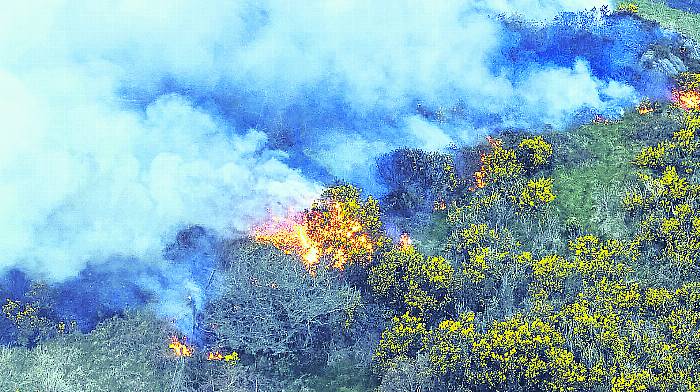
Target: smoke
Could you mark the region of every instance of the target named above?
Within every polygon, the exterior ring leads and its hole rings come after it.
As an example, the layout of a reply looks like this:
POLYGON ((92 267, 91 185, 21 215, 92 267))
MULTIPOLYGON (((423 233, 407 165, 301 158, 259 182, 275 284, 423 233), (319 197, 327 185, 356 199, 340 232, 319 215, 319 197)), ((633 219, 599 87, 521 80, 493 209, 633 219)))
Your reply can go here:
POLYGON ((682 10, 688 12, 696 13, 700 13, 700 0, 665 0, 665 3, 671 7, 682 10))
MULTIPOLYGON (((82 285, 84 270, 108 280, 127 270, 135 273, 133 295, 113 307, 146 301, 139 290, 156 293, 163 314, 183 317, 187 296, 203 297, 201 277, 177 257, 163 258, 162 251, 186 226, 203 225, 216 237, 236 235, 272 211, 305 207, 323 185, 337 177, 358 183, 371 192, 382 192, 374 170, 375 157, 399 147, 417 147, 437 150, 453 144, 469 143, 486 133, 502 127, 568 126, 570 117, 585 110, 615 114, 645 93, 639 70, 633 70, 639 50, 666 34, 630 18, 608 18, 595 11, 579 15, 575 26, 559 13, 601 7, 606 1, 483 0, 479 1, 409 2, 331 1, 298 3, 286 1, 127 1, 107 2, 55 0, 14 3, 0 17, 0 134, 0 246, 4 251, 0 270, 21 269, 34 278, 82 285), (625 32, 640 43, 637 47, 619 47, 608 39, 625 32), (498 16, 514 14, 538 24, 498 16), (595 45, 602 43, 612 52, 603 54, 595 45)), ((94 293, 95 301, 109 301, 94 293)))

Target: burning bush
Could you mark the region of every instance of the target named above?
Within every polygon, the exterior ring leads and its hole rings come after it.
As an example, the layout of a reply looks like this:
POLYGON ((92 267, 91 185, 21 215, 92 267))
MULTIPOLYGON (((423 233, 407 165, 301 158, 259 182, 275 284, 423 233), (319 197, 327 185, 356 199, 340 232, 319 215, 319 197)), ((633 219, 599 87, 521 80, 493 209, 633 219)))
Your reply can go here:
POLYGON ((171 337, 170 343, 168 347, 171 349, 174 356, 179 358, 182 357, 191 357, 194 351, 194 347, 188 344, 185 336, 182 340, 175 335, 171 337))
POLYGON ((700 90, 684 90, 678 89, 672 91, 672 99, 675 103, 681 107, 686 110, 700 110, 700 90))
POLYGON ((647 98, 645 99, 644 99, 638 104, 636 108, 637 112, 641 115, 646 115, 655 112, 659 107, 658 103, 652 102, 647 98))
POLYGON ((692 110, 700 110, 700 74, 687 72, 680 74, 676 81, 678 85, 678 88, 672 91, 672 101, 682 108, 689 111, 692 110))
POLYGON ((311 274, 315 274, 318 265, 339 270, 355 264, 366 265, 371 261, 375 251, 388 243, 382 229, 382 224, 379 218, 379 202, 371 196, 364 201, 360 200, 360 190, 350 185, 340 185, 327 189, 309 210, 283 218, 276 217, 264 224, 254 228, 252 237, 257 241, 271 244, 288 254, 295 254, 301 257, 304 264, 311 274))

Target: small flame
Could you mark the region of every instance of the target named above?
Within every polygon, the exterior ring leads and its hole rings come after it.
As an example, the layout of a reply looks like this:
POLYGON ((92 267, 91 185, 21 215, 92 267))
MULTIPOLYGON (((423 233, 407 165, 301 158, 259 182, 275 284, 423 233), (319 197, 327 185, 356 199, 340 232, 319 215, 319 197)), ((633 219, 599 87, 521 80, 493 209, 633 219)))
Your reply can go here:
POLYGON ((186 337, 183 337, 183 340, 181 342, 177 336, 171 336, 171 342, 168 348, 172 349, 176 357, 191 357, 193 354, 193 347, 186 344, 186 337))
MULTIPOLYGON (((480 157, 481 165, 479 171, 474 172, 474 176, 476 188, 470 186, 470 190, 472 191, 483 188, 487 185, 486 178, 486 170, 484 166, 486 155, 485 153, 481 153, 480 157)), ((502 146, 502 141, 499 139, 495 139, 489 136, 485 137, 492 148, 496 148, 502 146)))
POLYGON ((700 110, 700 91, 691 89, 687 90, 680 90, 676 89, 672 91, 672 101, 679 105, 681 107, 686 110, 700 110))
POLYGON ((639 104, 636 109, 637 109, 637 112, 641 115, 645 115, 651 113, 653 113, 656 109, 656 105, 652 103, 649 99, 643 99, 639 104))
POLYGON ((593 123, 596 124, 609 124, 610 122, 608 119, 601 115, 600 114, 596 114, 593 120, 593 123))
POLYGON ((399 242, 399 246, 401 249, 405 249, 412 246, 412 240, 409 235, 408 233, 403 233, 400 237, 399 242))
POLYGON ((207 360, 212 361, 220 361, 224 359, 224 355, 219 352, 209 352, 207 358, 207 360))
POLYGON ((486 139, 492 148, 501 147, 502 145, 502 140, 500 139, 494 138, 490 136, 486 136, 486 139))
MULTIPOLYGON (((485 187, 487 183, 486 184, 485 176, 485 172, 482 166, 482 169, 474 173, 474 177, 476 185, 476 187, 480 189, 485 187)), ((482 162, 483 160, 483 153, 482 155, 482 162)))
POLYGON ((218 361, 233 362, 234 364, 239 361, 239 356, 237 352, 233 352, 225 355, 218 351, 214 352, 209 352, 207 356, 207 360, 210 361, 218 361))
POLYGON ((436 211, 441 211, 446 209, 447 208, 445 200, 439 199, 441 200, 436 200, 434 203, 433 210, 436 211))

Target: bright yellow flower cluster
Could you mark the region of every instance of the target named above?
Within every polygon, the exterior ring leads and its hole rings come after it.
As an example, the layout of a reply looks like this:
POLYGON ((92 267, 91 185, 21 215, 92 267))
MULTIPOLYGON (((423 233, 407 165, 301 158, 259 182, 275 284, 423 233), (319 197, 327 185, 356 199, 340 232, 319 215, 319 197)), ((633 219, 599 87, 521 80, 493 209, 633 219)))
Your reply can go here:
POLYGON ((419 317, 411 316, 407 312, 399 317, 395 316, 392 320, 391 325, 388 329, 384 330, 374 356, 380 365, 385 367, 390 366, 391 362, 394 358, 406 357, 415 355, 422 346, 423 340, 427 331, 425 324, 419 317))
POLYGON ((474 319, 474 313, 464 313, 456 320, 444 320, 439 323, 437 327, 429 331, 426 337, 425 344, 427 348, 429 359, 433 367, 438 370, 440 374, 444 374, 448 372, 459 372, 461 369, 464 374, 466 369, 470 367, 470 348, 474 343, 475 336, 474 319))
POLYGON ((553 153, 553 149, 551 145, 544 140, 541 136, 536 136, 538 137, 525 138, 518 144, 517 154, 520 161, 524 163, 525 167, 532 169, 548 164, 553 153))
POLYGON ((623 13, 629 13, 634 14, 638 13, 639 9, 638 5, 636 3, 630 2, 620 2, 617 7, 617 11, 623 13))
POLYGON ((521 210, 533 211, 538 210, 543 206, 553 201, 556 197, 552 191, 553 180, 550 178, 539 178, 534 180, 529 180, 517 198, 517 204, 521 210))
POLYGON ((569 243, 569 248, 574 254, 574 262, 576 270, 580 272, 588 281, 595 280, 601 277, 614 277, 623 276, 632 271, 628 264, 628 260, 633 260, 636 256, 636 251, 633 245, 617 240, 608 240, 602 243, 598 237, 591 235, 585 235, 575 239, 569 243))
POLYGON ((483 155, 482 160, 482 167, 481 171, 485 174, 484 180, 487 184, 516 178, 525 172, 525 168, 524 164, 517 160, 516 150, 504 148, 501 143, 493 145, 493 149, 491 153, 483 155))
POLYGON ((624 373, 612 378, 611 392, 638 392, 647 391, 650 381, 651 376, 648 370, 644 370, 639 372, 624 373))
POLYGON ((489 228, 486 224, 470 224, 470 225, 454 234, 454 241, 448 245, 448 249, 452 254, 453 259, 461 262, 462 268, 462 272, 466 278, 476 283, 481 281, 486 278, 487 270, 492 269, 491 273, 497 273, 498 267, 511 255, 507 251, 500 249, 499 244, 504 242, 505 238, 509 236, 508 232, 500 233, 494 229, 489 228))
POLYGON ((635 241, 640 247, 648 249, 660 249, 663 257, 659 259, 659 264, 665 268, 673 268, 684 274, 689 273, 697 266, 700 253, 700 204, 696 201, 700 195, 700 185, 692 181, 684 175, 695 173, 697 164, 694 157, 700 146, 700 139, 696 136, 700 123, 700 114, 691 112, 686 115, 683 128, 673 134, 672 139, 660 142, 654 147, 646 147, 633 162, 643 168, 650 169, 652 173, 639 173, 640 185, 635 189, 627 193, 623 199, 623 204, 631 216, 637 217, 640 221, 639 229, 635 241))
POLYGON ((531 265, 533 278, 532 290, 542 289, 548 293, 559 292, 563 291, 564 287, 564 282, 575 270, 576 264, 558 255, 548 255, 538 260, 534 260, 530 257, 522 257, 518 259, 531 265))
POLYGON ((670 156, 673 150, 677 145, 669 141, 665 141, 653 146, 644 147, 641 152, 637 154, 633 161, 635 164, 641 167, 658 168, 667 165, 670 161, 670 156))
POLYGON ((483 385, 495 390, 506 390, 509 384, 536 386, 545 390, 560 391, 573 390, 585 380, 585 368, 574 360, 574 355, 564 348, 565 339, 553 326, 539 319, 527 321, 520 314, 504 321, 496 322, 486 333, 478 335, 473 346, 474 354, 477 360, 474 376, 477 385, 483 385))
POLYGON ((452 301, 456 287, 455 270, 445 258, 436 256, 426 257, 411 246, 395 248, 384 254, 378 264, 371 268, 368 278, 368 282, 373 292, 380 298, 397 309, 407 309, 417 314, 424 315, 441 310, 445 306, 452 301))

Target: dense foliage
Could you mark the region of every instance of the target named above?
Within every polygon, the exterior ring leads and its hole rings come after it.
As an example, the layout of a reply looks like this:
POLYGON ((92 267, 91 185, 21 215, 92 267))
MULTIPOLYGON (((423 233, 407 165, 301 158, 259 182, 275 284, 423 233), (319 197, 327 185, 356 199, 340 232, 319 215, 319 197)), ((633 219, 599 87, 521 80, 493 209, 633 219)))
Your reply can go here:
MULTIPOLYGON (((349 183, 329 186, 284 236, 292 236, 301 226, 307 246, 272 233, 268 236, 223 240, 207 289, 205 308, 193 311, 197 330, 190 343, 191 355, 177 356, 169 347, 170 338, 184 333, 152 312, 141 310, 107 318, 89 333, 80 333, 71 321, 57 318, 44 286, 36 281, 22 299, 4 298, 1 320, 11 326, 13 345, 0 348, 0 391, 366 391, 389 392, 508 391, 700 391, 700 112, 675 103, 647 103, 644 111, 631 111, 616 121, 599 120, 572 130, 503 132, 479 144, 441 153, 401 148, 377 162, 388 194, 379 201, 349 183), (302 262, 312 249, 315 260, 312 264, 302 262)), ((635 14, 648 12, 647 3, 620 2, 618 12, 635 14)), ((686 73, 676 81, 684 89, 700 89, 698 74, 686 73)))

